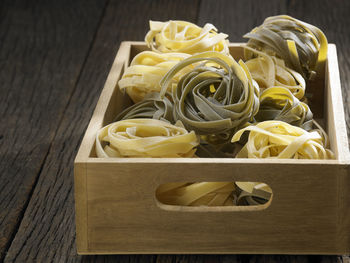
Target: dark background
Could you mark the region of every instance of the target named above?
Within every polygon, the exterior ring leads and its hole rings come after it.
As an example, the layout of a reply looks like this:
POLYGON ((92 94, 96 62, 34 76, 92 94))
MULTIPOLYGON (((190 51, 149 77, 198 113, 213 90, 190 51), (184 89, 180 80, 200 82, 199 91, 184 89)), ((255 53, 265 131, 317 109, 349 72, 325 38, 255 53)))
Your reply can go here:
POLYGON ((349 257, 325 256, 227 255, 215 256, 190 255, 112 256, 76 256, 73 187, 73 162, 80 143, 121 41, 126 40, 143 40, 148 28, 148 19, 164 21, 171 19, 186 20, 202 26, 207 22, 213 23, 220 31, 229 34, 230 42, 243 42, 242 35, 261 23, 269 15, 288 14, 317 26, 323 30, 330 42, 337 45, 345 113, 349 129, 350 61, 350 1, 284 0, 261 1, 257 0, 197 0, 193 1, 179 0, 174 1, 148 0, 133 1, 103 0, 76 0, 48 1, 2 0, 0 4, 0 159, 0 261, 11 262, 197 262, 350 262, 349 257))

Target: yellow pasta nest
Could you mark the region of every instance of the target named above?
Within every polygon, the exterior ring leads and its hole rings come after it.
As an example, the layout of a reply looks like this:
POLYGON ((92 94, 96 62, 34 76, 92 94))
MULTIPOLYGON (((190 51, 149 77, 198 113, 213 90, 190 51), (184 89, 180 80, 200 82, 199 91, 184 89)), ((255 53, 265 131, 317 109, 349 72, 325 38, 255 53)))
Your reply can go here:
POLYGON ((306 85, 304 78, 297 72, 289 68, 285 65, 284 61, 273 56, 270 56, 265 53, 255 50, 246 46, 245 51, 248 57, 254 57, 245 62, 251 74, 253 79, 259 84, 259 89, 264 89, 269 88, 273 86, 278 86, 286 88, 291 91, 291 92, 296 98, 301 99, 304 97, 306 85))
POLYGON ((325 140, 318 131, 313 131, 309 132, 303 129, 281 121, 265 121, 253 126, 249 126, 237 132, 232 138, 232 142, 237 142, 245 131, 250 131, 247 143, 244 146, 241 151, 237 154, 236 158, 270 158, 287 159, 291 158, 298 159, 327 159, 334 158, 332 152, 324 147, 326 147, 325 140))
POLYGON ((150 21, 150 29, 145 38, 146 44, 154 50, 165 53, 170 52, 181 52, 189 54, 194 54, 206 51, 215 51, 229 54, 228 43, 226 39, 228 35, 221 33, 217 33, 217 29, 213 25, 208 23, 202 28, 192 23, 184 21, 170 21, 166 22, 150 21))
POLYGON ((96 151, 97 157, 183 157, 193 157, 196 149, 195 148, 199 143, 197 136, 194 132, 188 132, 179 122, 175 125, 169 124, 168 122, 152 119, 130 119, 120 121, 107 125, 98 132, 96 138, 96 151))
POLYGON ((322 75, 324 71, 324 66, 327 56, 328 43, 326 37, 320 29, 314 26, 286 15, 267 17, 261 26, 254 28, 251 32, 244 35, 245 38, 249 38, 248 45, 271 55, 277 56, 285 61, 288 67, 292 68, 302 74, 305 78, 312 79, 314 78, 316 74, 322 75))
MULTIPOLYGON (((186 58, 190 57, 190 55, 182 53, 165 53, 163 54, 151 51, 144 51, 135 56, 130 65, 125 71, 121 79, 118 83, 120 89, 125 90, 132 100, 136 103, 141 101, 148 93, 160 91, 160 81, 169 70, 180 61, 186 58)), ((185 69, 184 71, 180 72, 174 77, 173 82, 176 83, 182 75, 189 69, 185 69)))

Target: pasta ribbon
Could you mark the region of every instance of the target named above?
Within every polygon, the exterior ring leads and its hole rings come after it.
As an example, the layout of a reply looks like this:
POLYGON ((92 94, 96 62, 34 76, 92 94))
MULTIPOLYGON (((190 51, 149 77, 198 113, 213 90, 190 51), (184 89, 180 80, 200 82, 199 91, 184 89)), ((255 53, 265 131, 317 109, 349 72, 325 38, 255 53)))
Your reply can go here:
POLYGON ((310 109, 307 104, 301 102, 287 89, 283 87, 272 87, 264 90, 260 95, 260 107, 255 119, 260 122, 268 120, 278 120, 283 121, 295 126, 298 126, 306 130, 311 130, 313 125, 313 120, 312 122, 313 115, 310 109))
POLYGON ((156 192, 157 199, 161 202, 168 205, 189 206, 234 206, 257 205, 263 204, 269 201, 272 196, 272 190, 266 183, 252 182, 205 182, 189 183, 177 182, 175 183, 169 183, 159 186, 156 192))
POLYGON ((200 182, 198 183, 170 183, 162 185, 158 188, 156 193, 158 200, 163 203, 171 205, 188 206, 217 206, 234 205, 233 195, 232 194, 235 188, 234 182, 200 182))
MULTIPOLYGON (((136 103, 141 101, 148 93, 160 91, 160 85, 159 83, 165 74, 176 64, 186 58, 190 57, 190 55, 182 53, 167 53, 163 54, 151 51, 144 51, 135 56, 130 65, 125 71, 118 83, 120 89, 125 90, 132 100, 136 103)), ((173 78, 173 82, 177 83, 182 74, 186 73, 186 68, 184 72, 180 72, 173 78)))
POLYGON ((252 126, 250 126, 240 130, 232 137, 232 142, 237 142, 245 131, 250 131, 247 142, 241 150, 236 156, 238 158, 270 158, 287 159, 291 158, 298 159, 333 159, 334 155, 331 151, 325 148, 326 143, 324 139, 318 131, 313 131, 309 132, 303 129, 281 121, 265 121, 252 126))
POLYGON ((266 184, 265 183, 253 182, 235 182, 236 187, 237 187, 240 192, 238 196, 236 201, 237 205, 260 205, 265 203, 271 199, 272 195, 272 191, 270 187, 266 184))
POLYGON ((279 86, 284 87, 290 90, 296 98, 301 99, 304 97, 306 84, 304 78, 297 72, 287 67, 286 66, 283 60, 280 59, 273 56, 270 56, 265 53, 261 52, 246 46, 244 51, 249 55, 246 57, 254 57, 245 62, 251 74, 253 79, 258 82, 260 89, 265 89, 274 86, 279 86))
POLYGON ((227 56, 217 52, 204 52, 192 56, 180 62, 171 69, 164 77, 161 82, 161 96, 164 96, 174 76, 181 70, 195 63, 201 63, 181 78, 176 88, 173 89, 174 113, 175 119, 181 120, 185 127, 189 130, 194 130, 198 135, 215 134, 222 133, 236 129, 250 121, 257 112, 259 107, 259 92, 257 83, 253 81, 248 70, 243 61, 236 62, 231 56, 227 56))
POLYGON ((127 119, 148 118, 169 121, 170 123, 174 123, 173 114, 173 105, 171 101, 165 96, 161 99, 159 93, 151 93, 146 95, 146 97, 141 101, 127 108, 118 115, 114 120, 117 121, 127 119))
POLYGON ((254 28, 251 32, 244 35, 245 38, 249 38, 248 45, 249 46, 264 52, 270 55, 276 56, 282 59, 286 62, 287 66, 302 74, 304 78, 311 79, 315 78, 316 74, 320 76, 324 75, 324 66, 327 56, 328 43, 327 39, 321 30, 314 26, 286 15, 279 15, 266 18, 263 24, 258 27, 254 28))
POLYGON ((227 34, 217 33, 217 29, 213 25, 208 23, 202 28, 192 23, 184 21, 170 21, 166 22, 150 21, 150 29, 145 38, 147 45, 156 51, 164 53, 173 52, 180 52, 190 54, 194 54, 206 51, 214 51, 221 52, 225 54, 229 54, 227 34))
POLYGON ((197 136, 193 131, 189 132, 179 122, 175 125, 160 120, 150 119, 133 119, 131 120, 123 120, 107 125, 98 132, 96 138, 96 151, 97 157, 166 157, 170 158, 175 157, 193 157, 196 149, 195 148, 199 142, 197 136))

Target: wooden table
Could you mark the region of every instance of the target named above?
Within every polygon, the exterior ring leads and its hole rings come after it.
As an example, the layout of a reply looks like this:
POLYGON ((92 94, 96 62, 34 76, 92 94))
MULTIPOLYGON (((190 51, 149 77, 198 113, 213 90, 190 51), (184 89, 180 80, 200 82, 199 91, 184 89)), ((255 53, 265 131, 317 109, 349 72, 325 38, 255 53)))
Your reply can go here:
POLYGON ((225 1, 198 0, 154 1, 142 0, 120 1, 116 0, 46 1, 5 0, 0 2, 0 110, 2 119, 0 128, 0 261, 11 262, 217 262, 350 262, 349 256, 323 256, 227 255, 216 256, 186 255, 77 256, 75 245, 74 201, 73 194, 73 161, 103 85, 121 41, 126 40, 142 40, 148 28, 148 19, 165 21, 170 19, 187 20, 202 26, 207 22, 211 22, 222 32, 228 33, 231 42, 244 41, 242 35, 261 23, 265 17, 278 14, 289 14, 320 27, 325 33, 329 41, 337 45, 343 95, 348 129, 350 124, 350 58, 350 1, 343 0, 327 1, 310 0, 306 1, 274 0, 267 1, 247 0, 225 1))

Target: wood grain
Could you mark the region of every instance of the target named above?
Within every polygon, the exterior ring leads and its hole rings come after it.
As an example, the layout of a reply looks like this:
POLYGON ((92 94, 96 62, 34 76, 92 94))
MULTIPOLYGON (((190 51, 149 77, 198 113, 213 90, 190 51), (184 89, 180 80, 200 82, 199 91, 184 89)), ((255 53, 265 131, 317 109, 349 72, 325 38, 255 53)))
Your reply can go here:
MULTIPOLYGON (((6 258, 6 262, 160 262, 349 262, 349 258, 317 256, 262 256, 258 255, 224 256, 181 255, 143 256, 76 256, 74 240, 74 209, 72 187, 72 161, 79 146, 79 142, 85 129, 118 47, 121 40, 143 40, 148 18, 163 20, 174 18, 198 22, 201 26, 206 22, 213 22, 221 31, 231 33, 230 41, 240 41, 241 34, 251 29, 250 24, 259 25, 267 14, 276 14, 281 11, 302 13, 306 20, 323 21, 330 32, 334 31, 335 40, 330 40, 338 45, 338 51, 347 122, 349 128, 349 83, 350 69, 348 44, 349 40, 348 13, 349 7, 347 1, 312 1, 316 7, 306 1, 274 1, 271 5, 267 1, 255 2, 254 7, 251 1, 234 1, 233 8, 217 8, 228 1, 215 1, 216 5, 209 1, 196 1, 186 8, 185 1, 118 1, 111 1, 104 14, 104 18, 98 31, 86 64, 81 74, 79 83, 64 115, 59 129, 56 133, 55 140, 46 159, 40 157, 40 164, 34 167, 32 173, 41 175, 19 230, 6 258), (315 9, 332 18, 320 18, 315 9), (199 5, 201 11, 197 13, 199 5), (231 20, 236 22, 233 26, 231 20), (240 18, 236 20, 232 16, 240 18)), ((14 35, 7 43, 8 49, 12 50, 20 37, 14 28, 8 29, 6 24, 9 19, 7 13, 13 9, 30 8, 28 3, 16 2, 15 7, 8 9, 9 5, 1 1, 0 6, 0 45, 6 42, 5 34, 14 35)), ((33 126, 40 121, 40 115, 50 115, 50 127, 57 128, 56 115, 41 111, 51 109, 47 105, 57 106, 59 103, 52 100, 45 106, 19 105, 17 111, 13 105, 11 112, 16 112, 17 119, 12 120, 6 119, 9 124, 23 121, 18 111, 29 110, 33 117, 22 118, 27 122, 32 118, 36 119, 33 126)), ((45 87, 58 87, 57 79, 51 78, 49 73, 61 65, 67 66, 67 60, 53 54, 52 49, 49 57, 42 51, 36 53, 37 58, 29 60, 39 67, 41 61, 53 57, 59 59, 48 72, 42 71, 45 87)), ((17 47, 16 55, 1 55, 0 65, 10 57, 6 67, 23 56, 31 56, 26 46, 22 44, 17 47)), ((89 29, 90 23, 83 27, 65 26, 59 27, 61 33, 67 31, 71 40, 74 34, 85 34, 89 29)), ((13 171, 12 176, 23 177, 23 183, 27 175, 32 170, 22 168, 9 168, 13 163, 3 162, 1 166, 13 171)), ((28 65, 25 70, 18 72, 18 87, 25 81, 34 81, 28 65)), ((50 139, 40 138, 33 145, 43 142, 46 152, 53 137, 48 128, 45 132, 50 139)), ((39 21, 50 21, 51 17, 60 21, 68 16, 59 12, 56 16, 49 12, 49 16, 41 17, 39 21)), ((12 74, 0 73, 1 79, 9 84, 17 72, 12 65, 12 74)), ((0 126, 0 150, 2 158, 5 138, 3 126, 0 126)), ((28 16, 17 28, 28 22, 29 27, 35 24, 33 16, 28 16)), ((76 23, 85 23, 87 18, 92 23, 97 20, 84 16, 84 21, 77 15, 76 23)), ((37 47, 49 47, 49 45, 38 36, 37 47)), ((7 154, 16 160, 19 151, 9 149, 7 154)), ((1 193, 0 198, 8 198, 12 201, 18 196, 1 193)), ((14 134, 18 141, 22 134, 13 132, 18 129, 13 128, 8 134, 14 134)), ((45 27, 46 31, 58 26, 53 22, 45 27)), ((82 42, 66 44, 66 46, 77 44, 86 53, 82 42)), ((82 10, 70 12, 83 12, 90 5, 80 4, 82 10)), ((73 58, 78 60, 76 47, 74 53, 67 53, 73 58)), ((24 137, 30 138, 31 131, 23 130, 24 137)), ((62 55, 63 46, 59 45, 56 52, 62 55)), ((45 4, 40 10, 52 10, 45 4)), ((24 40, 31 39, 29 32, 24 40)), ((33 184, 32 182, 28 188, 30 193, 33 184)), ((26 159, 29 151, 21 157, 26 159)), ((74 83, 74 76, 68 74, 74 83)), ((37 156, 33 155, 31 160, 36 160, 37 156)), ((19 206, 18 213, 23 210, 19 206)), ((1 102, 0 110, 4 107, 1 102)), ((15 182, 22 183, 21 179, 15 182)), ((13 16, 11 21, 16 21, 13 16)), ((20 10, 20 14, 26 13, 20 10)), ((80 73, 78 65, 76 69, 80 73)), ((15 149, 19 149, 18 143, 15 149)))
POLYGON ((341 259, 334 256, 301 256, 269 255, 180 255, 176 256, 172 255, 160 255, 157 259, 156 263, 171 263, 175 262, 188 263, 261 263, 324 263, 336 263, 347 262, 345 261, 341 261, 341 259))
MULTIPOLYGON (((190 4, 190 8, 183 8, 186 1, 110 1, 105 10, 104 16, 77 85, 66 109, 56 136, 52 143, 51 148, 43 167, 32 197, 18 231, 5 258, 5 262, 74 262, 78 261, 97 262, 105 261, 105 257, 80 257, 76 255, 75 240, 74 207, 73 192, 73 161, 85 130, 121 41, 127 39, 142 39, 148 27, 148 19, 155 19, 165 20, 173 18, 195 21, 198 2, 194 1, 190 4)), ((125 262, 132 258, 136 263, 140 257, 124 258, 125 262)))
POLYGON ((57 134, 57 130, 78 79, 104 6, 104 1, 88 0, 84 9, 79 8, 79 3, 72 1, 51 2, 43 1, 35 1, 31 2, 18 0, 20 1, 1 1, 0 40, 0 114, 2 118, 0 126, 0 262, 18 226, 51 146, 51 142, 57 134))
POLYGON ((250 0, 242 1, 243 0, 236 1, 224 0, 218 1, 214 4, 212 0, 201 0, 200 11, 198 18, 198 24, 203 25, 208 22, 213 23, 219 31, 228 34, 230 42, 247 42, 243 37, 243 35, 248 32, 256 26, 261 24, 266 17, 269 16, 285 13, 287 8, 287 1, 283 0, 271 0, 262 2, 258 2, 254 0, 250 0))
MULTIPOLYGON (((343 167, 336 164, 321 164, 307 163, 296 165, 292 162, 282 163, 278 162, 272 163, 253 162, 249 163, 213 160, 209 163, 204 160, 166 162, 162 160, 136 161, 119 161, 104 163, 91 160, 87 165, 87 170, 88 234, 89 250, 80 252, 97 253, 229 253, 286 253, 335 254, 348 251, 346 235, 342 238, 341 233, 349 230, 340 217, 338 194, 324 195, 328 191, 334 193, 338 191, 338 180, 344 180, 347 171, 343 167), (267 209, 260 211, 236 211, 235 207, 223 213, 211 208, 198 208, 199 212, 172 211, 159 208, 154 199, 154 191, 158 185, 171 181, 198 181, 199 177, 202 181, 255 181, 259 179, 271 186, 275 197, 267 209)), ((350 183, 347 178, 343 185, 350 183)))

